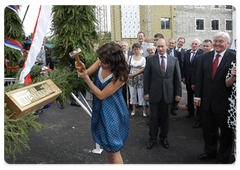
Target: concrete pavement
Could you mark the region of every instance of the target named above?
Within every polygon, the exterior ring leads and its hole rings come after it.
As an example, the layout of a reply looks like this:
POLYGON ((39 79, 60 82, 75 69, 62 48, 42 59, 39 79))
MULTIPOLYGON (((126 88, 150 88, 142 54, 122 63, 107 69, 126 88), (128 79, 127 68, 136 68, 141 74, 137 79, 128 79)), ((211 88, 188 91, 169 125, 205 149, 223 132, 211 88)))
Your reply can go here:
MULTIPOLYGON (((106 164, 107 160, 104 152, 100 155, 91 153, 90 151, 95 148, 95 143, 92 137, 91 130, 91 118, 85 113, 81 107, 73 106, 68 106, 64 109, 59 109, 57 104, 55 104, 49 108, 44 110, 37 120, 37 121, 46 126, 39 132, 34 132, 29 134, 29 145, 32 150, 23 150, 22 154, 16 153, 16 164, 106 164)), ((125 164, 208 164, 215 163, 216 159, 202 161, 197 159, 198 154, 203 153, 204 142, 203 141, 201 128, 193 129, 192 126, 195 122, 195 117, 186 118, 187 112, 186 108, 180 108, 177 112, 177 116, 171 116, 169 133, 168 137, 169 145, 169 149, 165 149, 161 144, 159 140, 156 142, 152 149, 149 150, 145 147, 149 137, 148 134, 148 127, 146 123, 150 117, 144 118, 142 115, 142 108, 137 108, 136 116, 130 116, 130 131, 124 147, 121 151, 122 156, 125 164)), ((183 96, 180 105, 186 105, 186 93, 185 86, 183 86, 183 96)), ((13 158, 5 154, 5 160, 8 164, 13 162, 13 158)))

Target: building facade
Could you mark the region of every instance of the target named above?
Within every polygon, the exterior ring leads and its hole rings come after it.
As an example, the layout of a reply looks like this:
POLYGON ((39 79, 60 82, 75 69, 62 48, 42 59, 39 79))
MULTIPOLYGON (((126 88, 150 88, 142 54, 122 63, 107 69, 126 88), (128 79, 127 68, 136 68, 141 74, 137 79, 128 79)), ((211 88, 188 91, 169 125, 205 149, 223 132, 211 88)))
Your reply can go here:
POLYGON ((137 42, 137 34, 139 31, 143 31, 148 42, 153 42, 153 36, 157 33, 163 34, 166 40, 173 38, 177 40, 178 37, 185 37, 186 41, 184 47, 184 48, 189 49, 192 47, 190 46, 192 38, 199 38, 201 42, 206 39, 212 39, 214 34, 219 31, 224 31, 228 32, 232 40, 236 37, 236 10, 233 6, 229 5, 134 5, 130 6, 126 5, 112 5, 110 10, 111 14, 111 33, 112 41, 126 41, 129 45, 137 42))
POLYGON ((112 41, 126 41, 129 45, 137 42, 137 34, 140 30, 145 33, 145 38, 149 42, 153 42, 153 36, 157 33, 163 34, 166 39, 172 38, 176 38, 175 31, 176 33, 176 22, 173 17, 176 17, 176 6, 170 5, 154 5, 156 6, 148 5, 113 5, 110 7, 111 19, 111 33, 112 41))
POLYGON ((235 16, 234 18, 233 12, 236 11, 234 7, 229 5, 178 5, 176 8, 176 18, 175 16, 176 24, 176 37, 185 37, 186 41, 184 47, 188 49, 192 47, 190 45, 193 38, 198 38, 202 43, 205 39, 209 39, 212 40, 214 35, 214 34, 220 31, 228 32, 232 40, 235 38, 235 28, 234 24, 236 21, 235 16))

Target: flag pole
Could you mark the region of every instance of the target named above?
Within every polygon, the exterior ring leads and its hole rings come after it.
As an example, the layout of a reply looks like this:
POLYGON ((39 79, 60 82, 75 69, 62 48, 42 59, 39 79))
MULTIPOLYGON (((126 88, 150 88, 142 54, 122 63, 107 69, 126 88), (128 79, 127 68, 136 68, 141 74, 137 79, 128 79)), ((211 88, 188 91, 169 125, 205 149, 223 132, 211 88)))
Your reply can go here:
POLYGON ((30 5, 28 5, 23 18, 22 23, 22 25, 24 21, 27 13, 30 5))

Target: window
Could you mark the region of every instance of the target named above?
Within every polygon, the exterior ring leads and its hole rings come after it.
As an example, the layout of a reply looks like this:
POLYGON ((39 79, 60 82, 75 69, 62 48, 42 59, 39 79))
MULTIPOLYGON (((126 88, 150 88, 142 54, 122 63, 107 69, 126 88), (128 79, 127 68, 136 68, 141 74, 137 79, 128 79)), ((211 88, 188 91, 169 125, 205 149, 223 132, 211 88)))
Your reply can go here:
POLYGON ((170 18, 161 18, 161 29, 170 29, 170 18))
POLYGON ((195 7, 200 7, 200 8, 204 7, 204 3, 197 3, 196 2, 195 7))
POLYGON ((211 5, 211 8, 219 8, 219 5, 211 5))
POLYGON ((231 5, 226 5, 226 9, 233 9, 233 6, 231 5))
POLYGON ((196 19, 196 30, 204 30, 204 19, 196 19))
POLYGON ((232 30, 232 20, 226 20, 226 30, 232 30))
POLYGON ((212 20, 211 23, 212 30, 219 30, 219 20, 212 20))

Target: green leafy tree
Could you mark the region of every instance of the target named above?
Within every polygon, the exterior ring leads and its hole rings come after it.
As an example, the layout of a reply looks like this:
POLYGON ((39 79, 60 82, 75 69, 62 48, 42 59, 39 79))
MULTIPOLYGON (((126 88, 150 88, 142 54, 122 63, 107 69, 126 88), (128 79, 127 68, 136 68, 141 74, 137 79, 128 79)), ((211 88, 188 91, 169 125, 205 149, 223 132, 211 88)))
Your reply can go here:
MULTIPOLYGON (((22 148, 26 149, 30 149, 28 145, 28 137, 27 133, 34 131, 40 131, 40 129, 43 126, 35 121, 37 117, 33 115, 23 118, 14 120, 10 117, 16 113, 7 108, 7 103, 4 103, 4 136, 5 154, 12 154, 15 159, 14 154, 16 150, 20 153, 22 148)), ((22 44, 24 35, 23 26, 19 17, 14 11, 6 7, 4 11, 4 37, 10 38, 16 40, 22 44)), ((14 49, 4 46, 4 61, 9 60, 9 66, 15 67, 20 64, 20 59, 22 59, 23 63, 25 59, 22 54, 19 50, 14 49)), ((11 69, 5 68, 4 73, 4 77, 17 77, 16 74, 19 69, 23 66, 23 64, 17 69, 11 69)), ((22 85, 15 83, 17 84, 11 84, 5 87, 5 92, 11 91, 22 87, 26 85, 22 85)))
MULTIPOLYGON (((51 29, 53 34, 52 39, 54 47, 52 55, 58 62, 53 72, 50 72, 45 76, 40 75, 41 67, 35 65, 30 73, 33 83, 39 82, 50 78, 62 91, 62 93, 59 97, 58 100, 66 102, 70 97, 70 91, 87 89, 87 87, 83 80, 78 79, 75 67, 75 60, 69 57, 69 53, 79 47, 82 51, 80 58, 85 64, 88 67, 94 63, 97 59, 97 55, 94 51, 94 45, 98 39, 95 26, 97 21, 94 12, 95 6, 54 6, 52 10, 53 14, 52 27, 51 29)), ((22 148, 26 149, 30 149, 28 145, 28 133, 34 131, 40 131, 40 127, 44 126, 34 121, 37 117, 33 115, 28 116, 15 120, 11 119, 11 115, 16 114, 8 108, 5 102, 4 107, 5 115, 4 124, 5 154, 14 154, 16 150, 20 152, 22 148)), ((23 33, 21 22, 17 15, 12 10, 5 8, 4 35, 6 37, 12 38, 22 43, 23 33)), ((21 52, 5 47, 4 49, 5 59, 11 60, 10 64, 14 66, 19 64, 19 60, 22 56, 21 52)), ((12 84, 5 88, 5 93, 22 87, 28 84, 12 84)), ((22 68, 21 68, 17 76, 18 78, 22 68)))
POLYGON ((97 21, 94 12, 95 6, 88 6, 82 5, 84 6, 53 6, 53 13, 52 28, 54 41, 53 44, 54 45, 53 50, 53 55, 59 62, 57 66, 59 68, 63 68, 70 67, 70 70, 75 70, 75 60, 70 58, 69 55, 70 52, 79 48, 82 50, 82 54, 80 56, 80 60, 82 60, 87 66, 92 64, 96 59, 96 55, 94 51, 94 43, 97 43, 98 38, 95 26, 97 21))
MULTIPOLYGON (((19 41, 23 46, 23 41, 24 33, 23 26, 19 17, 14 11, 6 7, 4 11, 4 37, 10 38, 19 41)), ((5 62, 7 59, 9 62, 9 66, 15 67, 15 66, 19 65, 20 60, 23 56, 21 52, 18 50, 14 49, 4 46, 4 58, 5 62)), ((4 73, 4 77, 15 77, 18 70, 19 69, 9 69, 5 68, 4 73)))
POLYGON ((94 45, 97 41, 98 37, 95 26, 97 21, 94 12, 96 6, 54 6, 52 10, 53 14, 52 24, 51 29, 52 33, 53 51, 52 55, 58 62, 55 67, 62 71, 62 74, 68 74, 66 79, 65 88, 63 84, 62 88, 68 89, 65 94, 60 96, 59 101, 66 101, 70 96, 70 92, 84 90, 88 88, 85 83, 82 79, 78 79, 77 74, 75 67, 75 59, 70 58, 69 54, 70 52, 79 48, 82 50, 82 54, 79 56, 81 61, 85 64, 87 68, 91 65, 97 60, 97 56, 94 50, 94 45))

